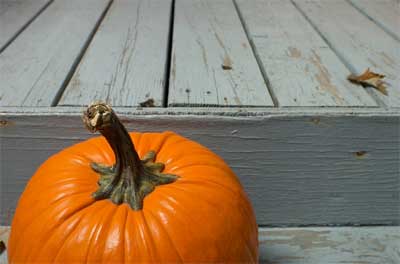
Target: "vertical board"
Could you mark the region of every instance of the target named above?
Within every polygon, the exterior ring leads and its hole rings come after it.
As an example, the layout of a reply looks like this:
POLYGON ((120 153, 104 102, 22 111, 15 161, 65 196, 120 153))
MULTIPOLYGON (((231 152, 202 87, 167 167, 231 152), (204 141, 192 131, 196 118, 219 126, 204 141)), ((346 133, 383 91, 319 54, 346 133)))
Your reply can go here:
POLYGON ((175 10, 172 61, 170 76, 169 105, 174 106, 190 105, 197 106, 203 105, 226 106, 272 106, 273 103, 243 28, 239 17, 231 0, 198 0, 192 1, 176 0, 175 10))
POLYGON ((22 30, 24 26, 28 23, 44 8, 53 0, 1 0, 0 3, 0 52, 4 49, 7 44, 13 39, 16 34, 22 30))
POLYGON ((2 86, 0 93, 0 106, 50 106, 79 55, 87 40, 110 0, 60 0, 52 3, 14 42, 0 54, 0 82, 2 86))
POLYGON ((252 41, 256 50, 256 54, 261 62, 267 75, 271 89, 278 102, 279 106, 376 106, 376 102, 372 98, 364 89, 354 89, 346 79, 350 72, 330 48, 289 0, 252 1, 240 0, 237 3, 252 41))
MULTIPOLYGON (((383 103, 389 107, 400 107, 400 43, 394 39, 381 28, 369 19, 350 4, 344 0, 293 0, 298 7, 329 43, 348 65, 354 73, 360 74, 369 68, 373 71, 386 75, 387 88, 388 96, 374 89, 372 91, 383 103)), ((354 85, 354 89, 362 89, 362 87, 354 85)))
POLYGON ((368 0, 370 1, 362 0, 349 0, 353 5, 366 15, 372 20, 379 25, 390 34, 394 36, 398 40, 400 40, 400 4, 398 0, 368 0))
POLYGON ((171 0, 115 0, 109 10, 98 30, 77 70, 60 100, 59 105, 86 105, 95 100, 106 101, 114 106, 137 106, 141 102, 151 99, 154 99, 154 106, 162 106, 163 100, 163 92, 166 76, 167 55, 171 0))

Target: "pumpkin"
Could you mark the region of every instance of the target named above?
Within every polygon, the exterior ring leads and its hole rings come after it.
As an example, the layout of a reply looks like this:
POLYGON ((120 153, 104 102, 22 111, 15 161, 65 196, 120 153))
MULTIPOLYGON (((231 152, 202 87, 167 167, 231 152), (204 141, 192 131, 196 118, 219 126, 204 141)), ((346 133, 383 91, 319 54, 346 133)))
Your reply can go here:
POLYGON ((222 159, 203 146, 172 132, 154 133, 128 133, 111 107, 103 103, 94 103, 88 107, 83 118, 86 125, 92 132, 99 131, 104 137, 93 138, 65 149, 51 157, 42 164, 28 183, 20 199, 13 219, 8 249, 10 263, 58 262, 63 263, 136 263, 167 262, 171 263, 200 262, 240 262, 253 263, 258 261, 258 249, 257 226, 253 209, 238 179, 222 159))

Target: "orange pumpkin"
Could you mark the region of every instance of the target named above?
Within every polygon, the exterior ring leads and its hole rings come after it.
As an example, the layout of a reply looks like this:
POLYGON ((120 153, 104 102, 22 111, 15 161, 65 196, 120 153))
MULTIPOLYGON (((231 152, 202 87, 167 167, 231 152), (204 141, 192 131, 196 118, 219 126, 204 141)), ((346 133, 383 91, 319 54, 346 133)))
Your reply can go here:
POLYGON ((253 263, 258 261, 258 248, 257 227, 253 210, 249 201, 237 178, 224 161, 205 147, 171 132, 157 133, 134 133, 128 134, 111 108, 101 102, 90 105, 84 116, 84 121, 90 130, 100 132, 105 136, 91 139, 68 148, 49 158, 37 171, 28 184, 20 199, 13 221, 9 240, 8 251, 10 263, 56 262, 69 263, 91 263, 208 262, 240 262, 253 263))

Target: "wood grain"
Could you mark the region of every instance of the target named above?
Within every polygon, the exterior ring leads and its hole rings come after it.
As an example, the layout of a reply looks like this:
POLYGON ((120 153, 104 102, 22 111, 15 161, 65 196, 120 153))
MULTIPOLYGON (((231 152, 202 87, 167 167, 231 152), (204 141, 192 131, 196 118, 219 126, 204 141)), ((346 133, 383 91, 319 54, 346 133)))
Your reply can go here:
MULTIPOLYGON (((205 145, 225 159, 239 177, 254 205, 259 225, 275 226, 290 225, 400 224, 399 176, 400 142, 400 113, 388 116, 384 113, 359 115, 355 114, 344 115, 340 114, 296 113, 276 114, 266 112, 262 115, 249 116, 241 111, 232 116, 226 115, 216 116, 205 114, 193 115, 183 114, 171 115, 164 109, 164 114, 119 114, 130 131, 160 131, 171 130, 205 145)), ((9 224, 17 201, 26 183, 39 165, 57 151, 91 136, 83 127, 79 111, 74 113, 54 114, 1 114, 0 138, 1 142, 1 190, 0 194, 1 208, 1 224, 9 224)))
POLYGON ((350 72, 330 48, 289 0, 254 1, 238 0, 237 3, 252 41, 270 84, 270 88, 278 101, 279 106, 333 106, 337 107, 348 106, 376 106, 376 103, 367 92, 362 89, 354 89, 346 79, 350 72))
POLYGON ((191 1, 177 0, 175 6, 173 45, 170 78, 168 106, 182 106, 186 105, 197 106, 211 105, 216 106, 272 106, 273 103, 242 26, 241 22, 233 4, 231 0, 199 0, 191 1))
MULTIPOLYGON (((371 93, 388 107, 400 107, 400 79, 398 75, 400 71, 400 43, 394 39, 381 28, 361 13, 349 3, 344 0, 337 0, 333 1, 325 0, 293 0, 298 7, 326 40, 329 44, 355 74, 360 74, 369 68, 373 71, 386 75, 387 88, 388 94, 387 96, 374 89, 370 89, 371 93)), ((360 89, 360 86, 354 86, 353 89, 360 89)), ((370 1, 365 2, 367 5, 370 1)))
POLYGON ((350 0, 348 1, 357 8, 375 23, 382 27, 385 31, 392 35, 396 40, 400 41, 400 3, 396 0, 382 0, 376 1, 372 0, 368 1, 362 0, 350 0))
POLYGON ((137 106, 142 102, 150 99, 154 99, 154 106, 162 106, 166 77, 166 67, 171 1, 159 0, 144 1, 140 0, 115 0, 109 10, 78 68, 70 82, 58 105, 86 105, 95 100, 105 101, 114 106, 137 106))
POLYGON ((1 0, 0 3, 0 52, 5 49, 5 46, 9 44, 16 35, 20 33, 26 25, 30 23, 40 11, 53 0, 1 0))
MULTIPOLYGON (((400 229, 397 225, 388 227, 319 227, 297 228, 259 228, 259 259, 260 263, 282 264, 335 264, 339 263, 368 264, 396 264, 400 262, 400 251, 398 245, 400 238, 400 229)), ((0 226, 0 239, 7 241, 11 227, 5 226, 0 226)), ((0 264, 7 264, 7 254, 0 256, 0 264)))
POLYGON ((60 0, 51 4, 12 44, 0 54, 0 82, 2 86, 0 93, 0 106, 50 106, 80 53, 96 23, 107 6, 109 0, 89 0, 85 1, 75 0, 60 0))

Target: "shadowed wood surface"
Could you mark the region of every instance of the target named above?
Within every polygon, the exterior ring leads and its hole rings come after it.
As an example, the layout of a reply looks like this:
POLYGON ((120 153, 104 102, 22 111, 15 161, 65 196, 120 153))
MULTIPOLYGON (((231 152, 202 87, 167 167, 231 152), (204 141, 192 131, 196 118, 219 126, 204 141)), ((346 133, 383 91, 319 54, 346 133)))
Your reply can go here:
MULTIPOLYGON (((400 250, 398 246, 400 239, 400 227, 388 226, 390 227, 320 227, 298 228, 259 228, 259 245, 260 263, 277 264, 340 264, 344 263, 363 264, 396 264, 400 262, 400 250)), ((7 242, 10 230, 9 226, 0 226, 0 240, 7 242)), ((7 264, 6 253, 0 256, 0 264, 7 264)))
POLYGON ((175 14, 173 43, 169 98, 169 105, 174 106, 190 105, 239 106, 273 106, 272 101, 240 21, 231 0, 197 0, 191 1, 177 0, 175 6, 175 14))
MULTIPOLYGON (((399 224, 400 219, 399 210, 400 169, 398 163, 400 156, 399 148, 400 116, 370 115, 354 116, 307 114, 270 114, 263 116, 225 116, 152 114, 148 115, 124 115, 120 113, 129 131, 161 131, 172 130, 204 145, 225 159, 241 180, 254 205, 258 223, 262 225, 291 225, 366 224, 399 224)), ((75 113, 68 116, 56 115, 3 115, 0 132, 2 164, 1 169, 1 224, 9 224, 19 196, 36 168, 51 155, 64 148, 91 136, 83 126, 78 108, 75 113)))
MULTIPOLYGON (((369 90, 389 107, 400 107, 400 79, 398 75, 400 71, 400 43, 389 35, 380 27, 361 13, 345 0, 294 0, 295 3, 324 37, 337 53, 345 62, 353 73, 359 74, 363 73, 368 67, 373 71, 386 75, 388 96, 384 95, 380 92, 374 89, 369 90)), ((353 87, 355 89, 360 87, 353 87)))
POLYGON ((108 0, 89 0, 85 1, 75 0, 60 0, 53 3, 6 49, 0 55, 0 82, 2 86, 0 93, 0 106, 50 106, 68 74, 95 25, 107 5, 108 0))
POLYGON ((0 52, 4 49, 8 42, 12 41, 16 34, 21 31, 24 26, 38 14, 46 5, 53 0, 1 0, 0 3, 0 52))
POLYGON ((289 0, 254 1, 238 0, 238 5, 242 14, 252 41, 269 80, 270 88, 277 99, 279 106, 376 106, 376 103, 364 89, 357 89, 345 79, 351 73, 330 48, 289 0))
POLYGON ((137 106, 142 102, 152 98, 155 106, 162 106, 164 89, 166 78, 166 62, 171 1, 161 0, 144 1, 140 0, 115 0, 104 19, 61 99, 58 105, 85 105, 96 100, 102 100, 116 106, 137 106))

